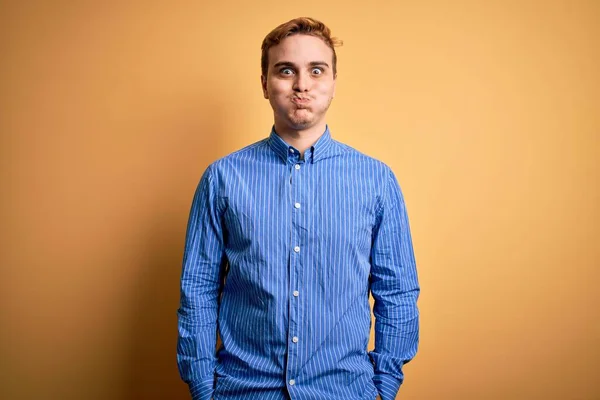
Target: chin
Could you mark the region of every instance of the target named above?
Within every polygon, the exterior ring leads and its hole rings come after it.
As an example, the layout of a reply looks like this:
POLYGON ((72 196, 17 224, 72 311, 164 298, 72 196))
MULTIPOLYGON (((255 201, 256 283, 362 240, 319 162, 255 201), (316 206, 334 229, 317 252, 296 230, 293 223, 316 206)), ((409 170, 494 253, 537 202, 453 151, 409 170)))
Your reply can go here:
POLYGON ((295 116, 291 115, 293 116, 289 116, 288 120, 291 126, 297 127, 299 129, 304 129, 313 125, 315 121, 315 119, 310 116, 301 117, 295 116))
POLYGON ((289 120, 290 124, 294 126, 298 126, 307 127, 311 126, 315 123, 315 119, 310 117, 301 118, 295 117, 290 117, 289 120))
POLYGON ((311 127, 313 125, 311 121, 304 122, 300 122, 290 121, 290 127, 295 130, 304 130, 311 127))

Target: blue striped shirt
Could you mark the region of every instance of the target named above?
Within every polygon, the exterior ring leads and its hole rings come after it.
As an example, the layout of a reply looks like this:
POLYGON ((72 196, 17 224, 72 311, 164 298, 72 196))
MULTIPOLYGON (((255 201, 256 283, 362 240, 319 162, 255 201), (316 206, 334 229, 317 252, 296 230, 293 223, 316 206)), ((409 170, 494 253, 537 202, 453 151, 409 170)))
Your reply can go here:
POLYGON ((200 181, 193 200, 187 230, 181 280, 181 301, 178 313, 177 361, 182 379, 188 383, 194 400, 226 400, 249 399, 272 400, 345 400, 374 399, 379 392, 383 400, 393 400, 403 380, 402 366, 413 358, 417 350, 419 326, 417 303, 419 287, 407 213, 398 182, 388 166, 333 139, 327 127, 320 139, 300 157, 300 152, 281 139, 273 129, 270 136, 216 161, 207 168, 200 181), (371 319, 369 290, 374 297, 375 348, 368 353, 371 319), (222 342, 216 352, 217 330, 222 342))

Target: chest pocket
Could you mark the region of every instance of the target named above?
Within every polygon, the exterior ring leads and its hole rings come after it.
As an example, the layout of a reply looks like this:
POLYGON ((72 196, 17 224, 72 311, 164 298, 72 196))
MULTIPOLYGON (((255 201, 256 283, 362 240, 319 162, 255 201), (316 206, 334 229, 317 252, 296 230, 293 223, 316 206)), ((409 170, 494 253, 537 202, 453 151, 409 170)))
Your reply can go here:
POLYGON ((254 236, 254 229, 255 223, 250 206, 249 204, 240 204, 232 201, 228 198, 225 198, 226 209, 224 215, 224 222, 227 235, 226 240, 226 247, 230 249, 235 249, 239 251, 249 250, 254 236))
POLYGON ((328 191, 331 196, 320 198, 321 217, 318 222, 321 237, 334 246, 341 246, 338 250, 346 254, 350 251, 355 252, 369 252, 375 218, 372 193, 361 188, 354 182, 339 180, 332 183, 332 189, 328 191))

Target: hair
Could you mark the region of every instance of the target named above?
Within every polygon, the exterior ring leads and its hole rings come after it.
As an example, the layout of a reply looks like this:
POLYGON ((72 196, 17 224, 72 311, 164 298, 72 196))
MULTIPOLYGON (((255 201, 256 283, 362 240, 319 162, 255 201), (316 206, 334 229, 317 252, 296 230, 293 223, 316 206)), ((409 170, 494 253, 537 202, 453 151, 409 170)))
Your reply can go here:
POLYGON ((340 46, 344 43, 339 39, 331 36, 331 30, 323 23, 315 19, 307 17, 299 17, 291 20, 280 25, 271 31, 264 39, 261 46, 262 53, 261 56, 261 71, 263 76, 267 76, 269 60, 268 55, 269 49, 279 44, 284 39, 289 36, 300 34, 314 36, 320 38, 333 52, 333 58, 332 67, 334 76, 337 76, 337 58, 335 50, 335 46, 340 46))

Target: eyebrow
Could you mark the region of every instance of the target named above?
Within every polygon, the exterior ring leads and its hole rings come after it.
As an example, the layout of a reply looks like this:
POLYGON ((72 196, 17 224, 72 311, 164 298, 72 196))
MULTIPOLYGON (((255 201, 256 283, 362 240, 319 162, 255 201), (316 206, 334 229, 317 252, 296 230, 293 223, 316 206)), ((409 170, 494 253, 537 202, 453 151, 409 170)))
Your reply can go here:
MULTIPOLYGON (((295 64, 291 62, 287 61, 282 61, 275 63, 272 68, 284 67, 283 66, 291 67, 295 67, 295 64)), ((328 68, 329 68, 329 64, 324 61, 313 61, 308 64, 311 66, 324 66, 328 68)))

